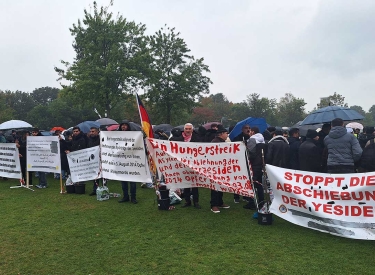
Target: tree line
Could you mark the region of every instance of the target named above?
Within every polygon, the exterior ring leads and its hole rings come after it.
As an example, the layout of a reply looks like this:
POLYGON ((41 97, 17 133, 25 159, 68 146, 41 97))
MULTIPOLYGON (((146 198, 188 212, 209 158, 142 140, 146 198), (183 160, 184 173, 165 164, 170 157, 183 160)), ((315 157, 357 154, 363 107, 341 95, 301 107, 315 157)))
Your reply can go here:
MULTIPOLYGON (((246 100, 239 103, 234 103, 230 101, 221 93, 200 96, 195 105, 190 111, 182 111, 173 118, 172 125, 179 125, 190 122, 196 125, 201 125, 207 122, 217 121, 228 127, 247 117, 264 117, 270 125, 289 127, 304 119, 308 114, 305 110, 305 100, 297 98, 289 92, 279 99, 269 99, 256 93, 248 94, 246 100)), ((55 126, 70 127, 86 120, 97 120, 100 116, 94 111, 95 107, 84 100, 78 101, 68 95, 63 95, 63 89, 48 87, 36 88, 30 93, 19 91, 0 91, 0 123, 12 119, 24 120, 37 127, 47 130, 55 126)), ((119 104, 112 110, 111 117, 119 122, 124 119, 140 123, 140 119, 134 94, 128 94, 119 98, 119 104)), ((343 96, 335 93, 330 96, 321 100, 315 109, 330 105, 344 106, 349 107, 343 96)), ((366 118, 361 122, 365 125, 375 125, 375 104, 366 113, 361 106, 350 106, 366 118)), ((158 116, 159 112, 149 107, 149 103, 145 101, 145 106, 149 113, 153 124, 167 123, 162 117, 158 116)), ((104 118, 105 113, 97 112, 104 118)), ((162 102, 159 107, 163 108, 162 102)))

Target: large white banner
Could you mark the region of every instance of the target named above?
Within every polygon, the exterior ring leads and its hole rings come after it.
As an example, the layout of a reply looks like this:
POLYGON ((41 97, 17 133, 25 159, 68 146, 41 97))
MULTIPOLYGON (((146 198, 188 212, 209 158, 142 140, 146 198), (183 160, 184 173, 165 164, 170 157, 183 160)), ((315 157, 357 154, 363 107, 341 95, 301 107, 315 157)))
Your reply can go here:
POLYGON ((364 239, 375 240, 375 173, 339 174, 327 174, 285 169, 267 165, 266 168, 271 186, 274 194, 274 199, 271 206, 271 212, 284 219, 301 226, 343 237, 358 239, 364 239))
POLYGON ((67 155, 71 177, 71 178, 74 183, 101 178, 100 164, 100 149, 99 145, 94 147, 71 152, 67 155))
POLYGON ((45 172, 60 173, 61 169, 60 151, 59 140, 57 136, 27 136, 27 171, 36 171, 45 172))
POLYGON ((18 148, 17 148, 15 143, 0 143, 0 177, 2 177, 20 179, 22 178, 20 163, 19 157, 19 153, 18 148))
POLYGON ((147 139, 147 146, 156 164, 158 171, 164 175, 166 185, 169 189, 174 188, 202 187, 224 192, 234 193, 245 196, 253 196, 253 193, 248 172, 245 153, 246 149, 245 145, 241 142, 221 143, 204 143, 167 141, 154 139, 147 139))
POLYGON ((144 143, 143 139, 143 135, 141 131, 104 131, 100 133, 102 169, 102 175, 104 178, 121 181, 140 182, 152 182, 146 156, 144 143))

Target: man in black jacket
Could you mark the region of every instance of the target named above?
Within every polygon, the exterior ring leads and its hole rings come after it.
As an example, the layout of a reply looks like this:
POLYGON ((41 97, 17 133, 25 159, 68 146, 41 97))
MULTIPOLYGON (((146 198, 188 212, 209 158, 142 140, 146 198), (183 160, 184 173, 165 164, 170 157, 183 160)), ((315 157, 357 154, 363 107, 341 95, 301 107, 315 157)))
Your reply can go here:
MULTIPOLYGON (((210 200, 211 207, 211 211, 214 213, 220 213, 220 208, 223 208, 227 209, 231 206, 224 204, 223 199, 223 194, 221 191, 211 190, 211 202, 210 200)), ((228 131, 221 125, 220 124, 217 128, 216 133, 216 137, 210 142, 214 143, 221 142, 225 142, 228 137, 228 131)))
POLYGON ((301 144, 300 140, 299 129, 297 128, 291 128, 289 131, 289 135, 290 135, 287 139, 289 143, 290 149, 290 161, 289 168, 291 169, 298 170, 300 169, 299 164, 299 149, 301 144))
POLYGON ((299 150, 299 159, 300 169, 303 171, 318 172, 322 172, 322 150, 320 146, 318 146, 319 136, 317 130, 308 129, 306 136, 306 141, 301 144, 299 150))
POLYGON ((268 143, 268 148, 266 160, 266 163, 272 165, 283 168, 289 168, 289 143, 286 138, 282 136, 282 131, 280 130, 276 130, 274 134, 274 136, 268 143))
MULTIPOLYGON (((91 127, 90 130, 89 135, 89 139, 87 144, 87 148, 90 148, 101 145, 100 144, 100 142, 99 129, 95 127, 91 127)), ((93 183, 93 190, 89 195, 91 196, 96 195, 96 190, 98 186, 99 182, 99 179, 95 179, 93 183)))
MULTIPOLYGON (((184 126, 184 130, 181 135, 182 136, 173 137, 169 140, 173 141, 192 142, 200 142, 201 140, 197 133, 195 133, 193 129, 193 125, 190 123, 186 123, 184 126)), ((190 196, 192 195, 193 197, 194 208, 200 209, 201 207, 199 204, 199 196, 198 189, 199 188, 195 187, 193 188, 184 188, 184 190, 183 194, 185 199, 185 204, 181 207, 188 207, 192 205, 190 196)))

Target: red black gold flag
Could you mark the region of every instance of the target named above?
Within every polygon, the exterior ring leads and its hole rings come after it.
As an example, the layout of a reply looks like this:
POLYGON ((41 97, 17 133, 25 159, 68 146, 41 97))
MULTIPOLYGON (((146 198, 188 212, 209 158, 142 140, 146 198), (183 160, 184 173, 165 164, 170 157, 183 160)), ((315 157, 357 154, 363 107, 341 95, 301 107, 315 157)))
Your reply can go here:
POLYGON ((140 115, 141 122, 143 131, 144 131, 147 136, 147 137, 151 138, 155 137, 153 135, 152 124, 151 124, 149 116, 141 100, 138 95, 139 94, 136 94, 137 102, 140 115))

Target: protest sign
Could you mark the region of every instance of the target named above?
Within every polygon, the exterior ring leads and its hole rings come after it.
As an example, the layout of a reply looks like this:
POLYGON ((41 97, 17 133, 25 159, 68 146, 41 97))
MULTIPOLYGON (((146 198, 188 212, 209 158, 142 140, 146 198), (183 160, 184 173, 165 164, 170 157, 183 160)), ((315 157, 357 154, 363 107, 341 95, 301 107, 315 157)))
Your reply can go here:
POLYGON ((99 145, 94 147, 88 148, 72 152, 67 155, 71 177, 71 178, 74 183, 101 178, 100 165, 100 149, 99 145))
POLYGON ((253 196, 250 180, 247 167, 245 154, 246 148, 242 142, 220 143, 204 143, 167 141, 154 139, 147 139, 147 146, 155 161, 159 172, 163 174, 168 189, 176 188, 203 187, 218 191, 234 193, 245 196, 253 196))
POLYGON ((0 177, 2 177, 20 179, 22 178, 20 163, 19 157, 19 153, 18 148, 17 148, 15 143, 0 143, 0 177))
POLYGON ((375 225, 374 221, 375 211, 375 173, 337 174, 327 174, 285 169, 267 165, 266 168, 269 179, 274 195, 274 199, 271 206, 271 212, 284 219, 298 225, 343 237, 358 239, 368 239, 375 240, 375 225))
POLYGON ((60 150, 59 141, 57 136, 27 136, 27 170, 30 171, 49 172, 56 173, 60 173, 61 167, 60 154, 60 150))
POLYGON ((122 181, 141 182, 152 182, 151 177, 147 162, 147 161, 143 139, 143 135, 141 131, 103 131, 100 135, 101 149, 102 171, 103 178, 122 181))

